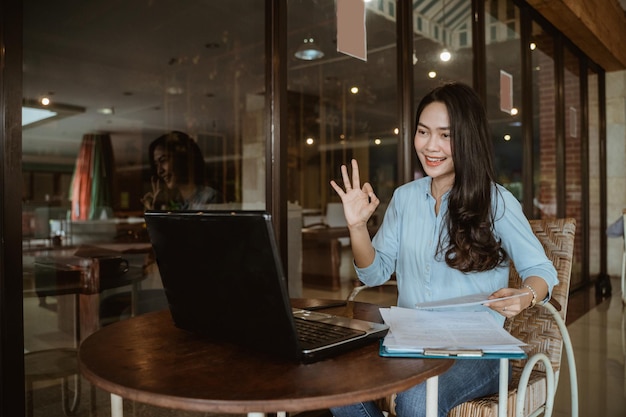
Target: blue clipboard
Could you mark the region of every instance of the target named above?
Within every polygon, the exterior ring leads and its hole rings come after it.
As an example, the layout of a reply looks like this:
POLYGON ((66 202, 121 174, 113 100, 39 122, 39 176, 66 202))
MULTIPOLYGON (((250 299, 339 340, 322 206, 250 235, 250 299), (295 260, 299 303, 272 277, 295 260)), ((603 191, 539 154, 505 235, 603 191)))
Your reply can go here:
POLYGON ((424 349, 424 353, 420 353, 408 351, 389 351, 383 344, 383 340, 381 340, 379 346, 379 354, 381 357, 400 358, 445 359, 526 359, 528 355, 524 352, 514 353, 502 353, 484 352, 478 349, 460 349, 424 349))

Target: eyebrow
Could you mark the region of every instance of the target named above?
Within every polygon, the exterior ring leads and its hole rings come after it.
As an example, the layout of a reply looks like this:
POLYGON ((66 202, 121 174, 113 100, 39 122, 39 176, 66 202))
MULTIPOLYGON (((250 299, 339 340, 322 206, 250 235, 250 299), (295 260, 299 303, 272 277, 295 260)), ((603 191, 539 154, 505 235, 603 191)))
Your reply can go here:
MULTIPOLYGON (((440 130, 438 131, 446 130, 450 130, 451 128, 447 126, 445 127, 436 127, 435 130, 440 130)), ((427 129, 431 130, 431 128, 420 122, 418 122, 418 126, 421 126, 427 129)))

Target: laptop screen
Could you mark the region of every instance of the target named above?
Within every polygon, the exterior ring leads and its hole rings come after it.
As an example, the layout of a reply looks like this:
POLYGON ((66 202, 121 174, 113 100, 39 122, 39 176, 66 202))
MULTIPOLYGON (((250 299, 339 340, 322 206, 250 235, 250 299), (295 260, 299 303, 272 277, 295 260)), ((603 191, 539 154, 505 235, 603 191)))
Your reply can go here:
POLYGON ((297 344, 285 276, 283 272, 273 232, 270 215, 261 211, 160 212, 149 211, 144 214, 174 323, 177 327, 217 339, 229 340, 250 346, 257 350, 265 350, 295 358, 298 354, 297 344))

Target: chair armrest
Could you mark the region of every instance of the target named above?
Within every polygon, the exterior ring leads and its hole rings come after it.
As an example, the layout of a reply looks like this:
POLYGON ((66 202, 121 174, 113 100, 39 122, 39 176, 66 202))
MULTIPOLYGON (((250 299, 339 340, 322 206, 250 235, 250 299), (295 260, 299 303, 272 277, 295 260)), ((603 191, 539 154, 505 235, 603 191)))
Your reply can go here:
POLYGON ((572 407, 571 413, 572 417, 578 417, 578 393, 577 374, 573 349, 570 336, 564 321, 559 313, 560 307, 561 307, 559 303, 555 301, 559 308, 557 309, 551 302, 540 304, 540 306, 548 310, 557 324, 562 337, 563 343, 567 358, 570 377, 570 383, 572 407))
POLYGON ((562 309, 562 307, 558 301, 553 298, 552 298, 547 302, 552 305, 556 311, 561 311, 562 309))
POLYGON ((538 416, 543 414, 546 417, 551 417, 556 390, 555 383, 555 374, 549 358, 543 353, 536 353, 528 359, 522 371, 518 385, 518 389, 516 399, 516 417, 524 417, 524 402, 526 394, 526 389, 533 369, 536 363, 543 362, 546 370, 546 384, 547 388, 546 397, 546 403, 533 412, 530 417, 538 416))

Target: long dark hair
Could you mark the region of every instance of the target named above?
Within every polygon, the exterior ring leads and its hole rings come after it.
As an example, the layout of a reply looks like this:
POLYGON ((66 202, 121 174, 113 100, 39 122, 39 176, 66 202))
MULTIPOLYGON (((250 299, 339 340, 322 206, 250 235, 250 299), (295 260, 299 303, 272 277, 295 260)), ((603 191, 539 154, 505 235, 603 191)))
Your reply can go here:
POLYGON ((415 125, 417 126, 423 109, 430 103, 439 102, 445 105, 449 116, 452 158, 454 163, 455 177, 454 183, 449 195, 446 222, 449 238, 447 244, 439 240, 438 254, 443 255, 447 264, 451 267, 463 272, 478 272, 493 269, 502 263, 506 258, 506 253, 493 233, 494 213, 492 209, 492 188, 495 182, 495 173, 493 163, 493 146, 485 109, 478 95, 467 85, 460 83, 448 83, 434 89, 423 98, 418 106, 415 125))
POLYGON ((168 154, 172 163, 172 168, 178 181, 182 183, 187 183, 191 181, 198 186, 205 185, 205 162, 201 151, 197 143, 188 135, 182 132, 176 131, 172 131, 159 137, 152 142, 149 147, 150 164, 153 172, 157 174, 156 162, 153 157, 155 148, 161 146, 168 154))

